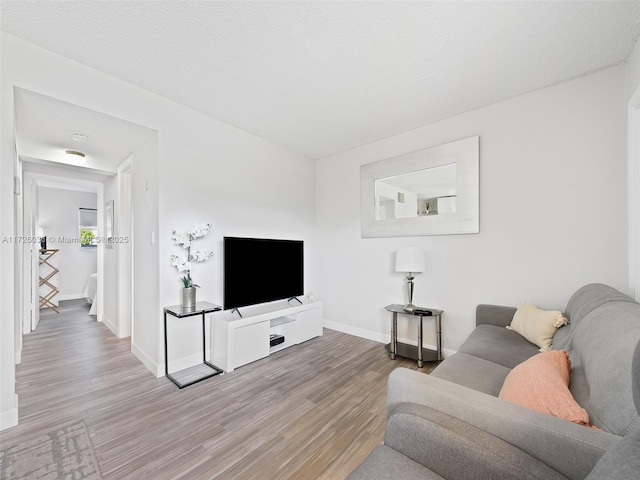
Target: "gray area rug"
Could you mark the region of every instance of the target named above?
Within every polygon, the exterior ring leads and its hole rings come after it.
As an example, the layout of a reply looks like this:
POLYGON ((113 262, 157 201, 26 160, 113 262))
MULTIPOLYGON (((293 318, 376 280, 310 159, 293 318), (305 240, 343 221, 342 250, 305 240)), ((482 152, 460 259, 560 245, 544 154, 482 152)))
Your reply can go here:
POLYGON ((92 444, 84 421, 80 420, 63 426, 50 432, 0 451, 0 480, 49 480, 75 479, 100 480, 101 476, 92 444))

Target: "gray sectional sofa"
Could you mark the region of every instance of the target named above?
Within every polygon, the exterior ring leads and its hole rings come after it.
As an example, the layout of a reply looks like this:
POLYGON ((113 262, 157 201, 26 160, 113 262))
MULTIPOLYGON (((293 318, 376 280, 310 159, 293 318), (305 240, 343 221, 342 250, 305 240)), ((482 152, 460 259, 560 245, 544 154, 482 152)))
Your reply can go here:
POLYGON ((570 323, 558 330, 553 339, 553 350, 568 350, 571 362, 570 390, 575 400, 588 412, 591 424, 599 430, 531 410, 498 398, 504 379, 515 366, 538 353, 538 348, 513 331, 506 329, 517 309, 509 307, 478 305, 476 313, 476 328, 455 354, 449 357, 429 375, 400 367, 389 376, 387 395, 387 420, 384 444, 377 446, 359 467, 349 476, 349 480, 372 479, 586 479, 640 479, 640 304, 613 288, 600 284, 590 284, 579 289, 569 300, 564 313, 570 323))

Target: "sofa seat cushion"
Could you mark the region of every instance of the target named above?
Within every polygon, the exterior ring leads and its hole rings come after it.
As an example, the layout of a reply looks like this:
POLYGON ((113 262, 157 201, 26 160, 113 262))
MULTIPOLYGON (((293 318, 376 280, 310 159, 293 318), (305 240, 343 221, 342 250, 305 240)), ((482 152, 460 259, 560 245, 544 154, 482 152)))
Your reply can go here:
MULTIPOLYGON (((447 358, 443 363, 434 369, 431 375, 472 389, 481 392, 497 397, 503 384, 504 380, 509 373, 511 369, 493 362, 464 353, 457 353, 447 358)), ((508 333, 503 327, 496 327, 508 333)), ((533 346, 535 352, 537 353, 537 348, 533 346)), ((517 336, 517 334, 510 332, 517 336)))
POLYGON ((495 325, 482 324, 477 326, 458 350, 458 353, 463 353, 495 363, 511 369, 539 352, 538 347, 514 331, 495 325))
POLYGON ((410 480, 435 480, 444 478, 436 474, 422 465, 410 459, 401 453, 391 448, 384 445, 378 445, 374 449, 364 461, 347 478, 347 480, 395 479, 410 480))

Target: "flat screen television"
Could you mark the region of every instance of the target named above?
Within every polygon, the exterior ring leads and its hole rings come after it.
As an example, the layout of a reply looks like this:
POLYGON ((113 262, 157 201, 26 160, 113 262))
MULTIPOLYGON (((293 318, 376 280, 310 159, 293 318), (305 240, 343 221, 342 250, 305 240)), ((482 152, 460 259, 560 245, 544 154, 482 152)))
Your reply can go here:
POLYGON ((256 304, 291 298, 303 295, 304 288, 303 283, 303 240, 287 240, 232 237, 224 237, 223 251, 224 265, 224 308, 228 310, 256 304))

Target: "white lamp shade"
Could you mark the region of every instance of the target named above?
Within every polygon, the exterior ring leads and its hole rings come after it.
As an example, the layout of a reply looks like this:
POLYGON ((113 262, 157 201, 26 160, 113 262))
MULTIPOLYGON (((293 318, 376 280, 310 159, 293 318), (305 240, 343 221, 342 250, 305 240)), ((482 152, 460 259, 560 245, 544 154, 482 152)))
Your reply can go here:
POLYGON ((425 259, 423 250, 418 247, 401 247, 396 252, 396 266, 395 268, 397 272, 423 272, 425 268, 425 259))

